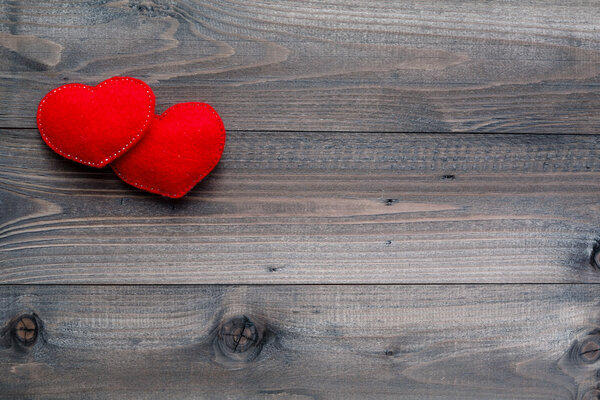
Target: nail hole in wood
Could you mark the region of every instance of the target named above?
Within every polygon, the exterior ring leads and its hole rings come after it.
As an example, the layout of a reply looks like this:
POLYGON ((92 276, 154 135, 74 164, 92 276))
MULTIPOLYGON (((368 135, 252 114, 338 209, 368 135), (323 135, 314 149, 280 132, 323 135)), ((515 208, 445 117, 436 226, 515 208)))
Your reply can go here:
POLYGON ((38 336, 38 325, 36 319, 33 315, 22 315, 17 319, 13 322, 12 329, 12 333, 14 340, 24 347, 29 347, 33 345, 36 341, 38 336))

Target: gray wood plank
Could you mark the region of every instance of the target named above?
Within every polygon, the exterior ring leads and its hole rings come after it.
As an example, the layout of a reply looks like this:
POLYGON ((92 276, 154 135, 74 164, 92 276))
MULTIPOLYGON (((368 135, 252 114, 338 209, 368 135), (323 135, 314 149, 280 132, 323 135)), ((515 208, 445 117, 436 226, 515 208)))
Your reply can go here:
POLYGON ((148 81, 156 91, 159 111, 182 101, 206 101, 216 106, 229 130, 298 130, 427 132, 476 131, 487 132, 596 133, 598 129, 600 46, 600 8, 597 0, 561 1, 514 0, 486 2, 467 0, 374 3, 366 0, 315 2, 281 1, 277 2, 132 0, 87 2, 49 1, 38 4, 1 0, 0 5, 0 127, 34 127, 36 106, 44 93, 66 82, 96 83, 113 75, 131 75, 148 81))
POLYGON ((440 399, 584 399, 599 381, 600 355, 585 350, 599 339, 599 285, 331 286, 72 286, 0 286, 0 324, 5 332, 0 339, 0 398, 146 398, 335 399, 339 398, 440 399), (262 336, 253 358, 245 358, 245 352, 225 353, 218 344, 218 332, 222 322, 244 314, 262 336), (10 321, 23 313, 36 314, 41 328, 37 341, 30 347, 22 346, 11 337, 10 321))
POLYGON ((600 282, 600 269, 589 261, 600 234, 600 137, 581 135, 431 135, 348 133, 230 132, 223 160, 215 171, 187 196, 177 202, 148 194, 122 183, 109 169, 95 170, 60 158, 45 146, 36 130, 5 130, 0 133, 0 281, 4 283, 485 283, 529 283, 600 282))

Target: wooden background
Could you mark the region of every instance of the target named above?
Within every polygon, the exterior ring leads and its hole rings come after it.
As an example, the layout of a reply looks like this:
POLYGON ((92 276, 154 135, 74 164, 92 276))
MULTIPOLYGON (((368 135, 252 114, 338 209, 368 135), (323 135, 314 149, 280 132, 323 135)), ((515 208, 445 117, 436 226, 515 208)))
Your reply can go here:
POLYGON ((596 0, 412 1, 141 1, 35 2, 0 0, 0 398, 55 398, 426 399, 600 399, 600 191, 600 2, 596 0), (229 134, 225 153, 217 169, 182 200, 171 200, 144 193, 121 182, 109 169, 91 169, 60 158, 44 145, 35 126, 35 110, 43 94, 68 81, 95 84, 113 75, 128 75, 148 81, 157 96, 157 113, 181 101, 208 101, 221 114, 229 134), (237 316, 251 321, 258 335, 250 351, 228 353, 222 345, 222 327, 237 316), (34 343, 19 342, 17 320, 24 314, 38 325, 34 343))

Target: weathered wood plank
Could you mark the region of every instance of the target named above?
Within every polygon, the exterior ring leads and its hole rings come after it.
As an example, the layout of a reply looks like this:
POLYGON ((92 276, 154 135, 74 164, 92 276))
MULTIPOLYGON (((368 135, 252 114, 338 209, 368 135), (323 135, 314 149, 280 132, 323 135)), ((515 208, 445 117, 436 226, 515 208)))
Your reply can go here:
POLYGON ((377 4, 364 0, 337 0, 325 2, 151 1, 74 2, 48 1, 41 4, 1 1, 0 6, 0 127, 34 127, 36 105, 45 92, 62 83, 76 81, 92 84, 116 74, 126 74, 148 80, 156 91, 159 111, 181 101, 208 101, 223 115, 226 127, 238 130, 329 130, 418 132, 453 131, 596 133, 600 127, 599 54, 600 7, 597 0, 549 0, 384 2, 377 4))
POLYGON ((69 286, 0 286, 0 326, 5 327, 0 346, 0 396, 27 398, 205 398, 280 399, 370 398, 411 399, 436 398, 453 399, 585 399, 584 394, 597 384, 600 361, 591 353, 583 353, 599 336, 599 286, 593 285, 339 286, 69 286), (222 322, 244 314, 263 335, 256 348, 261 350, 252 360, 241 359, 246 353, 224 353, 218 345, 218 332, 222 322), (43 327, 34 346, 22 347, 10 335, 9 321, 23 313, 35 313, 43 327))
POLYGON ((600 136, 535 135, 423 135, 348 133, 230 133, 222 162, 206 180, 179 202, 139 191, 121 182, 110 170, 91 169, 60 158, 45 146, 36 130, 5 130, 0 133, 0 282, 7 283, 454 283, 600 282, 600 270, 589 262, 592 250, 600 234, 600 136))

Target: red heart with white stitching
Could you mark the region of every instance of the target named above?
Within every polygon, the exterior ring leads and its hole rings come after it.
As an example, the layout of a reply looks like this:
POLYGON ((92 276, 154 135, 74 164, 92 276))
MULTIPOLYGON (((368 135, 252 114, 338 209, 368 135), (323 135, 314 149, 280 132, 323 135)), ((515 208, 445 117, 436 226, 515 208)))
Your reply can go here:
POLYGON ((155 98, 151 88, 142 81, 127 77, 113 77, 94 87, 76 83, 62 86, 49 92, 40 102, 37 114, 37 124, 43 140, 57 153, 69 159, 94 167, 103 167, 124 153, 138 141, 145 133, 152 120, 154 114, 155 98))
POLYGON ((128 152, 113 162, 111 166, 120 178, 127 183, 141 189, 173 198, 182 197, 209 173, 219 162, 224 148, 226 136, 222 120, 210 105, 203 103, 181 103, 171 107, 159 116, 155 116, 145 136, 128 152))

